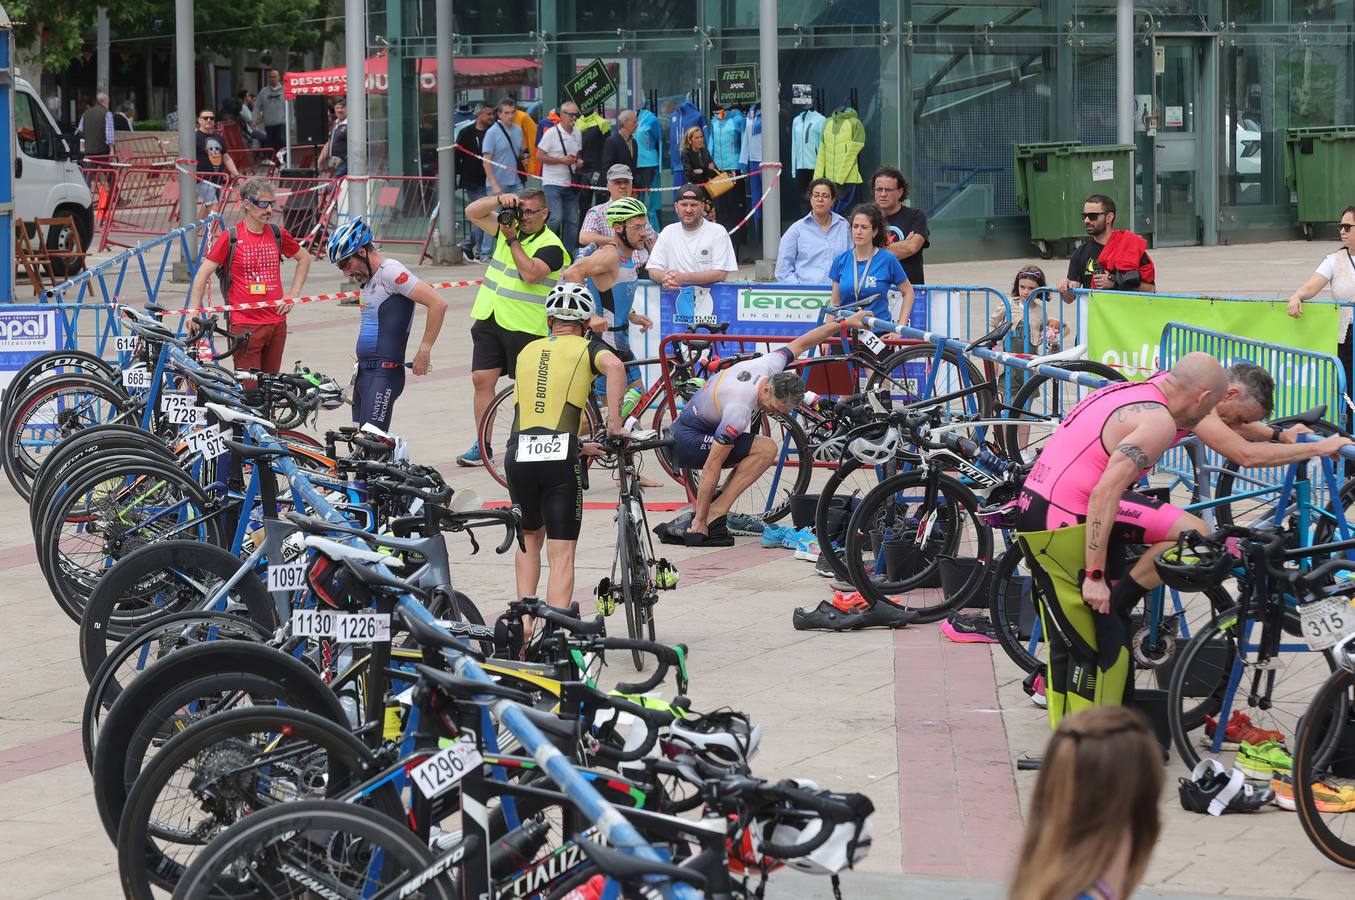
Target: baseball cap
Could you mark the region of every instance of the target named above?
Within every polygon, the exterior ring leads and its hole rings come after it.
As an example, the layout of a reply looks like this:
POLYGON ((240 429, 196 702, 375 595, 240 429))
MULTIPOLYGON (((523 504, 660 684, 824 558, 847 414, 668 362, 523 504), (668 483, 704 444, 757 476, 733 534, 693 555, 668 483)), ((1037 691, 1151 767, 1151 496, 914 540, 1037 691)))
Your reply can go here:
POLYGON ((704 189, 697 186, 688 185, 683 187, 677 191, 674 202, 678 202, 684 200, 694 200, 705 203, 707 199, 704 189))
POLYGON ((622 180, 633 181, 633 175, 631 169, 627 166, 623 164, 614 164, 607 170, 606 177, 607 181, 618 180, 622 180))

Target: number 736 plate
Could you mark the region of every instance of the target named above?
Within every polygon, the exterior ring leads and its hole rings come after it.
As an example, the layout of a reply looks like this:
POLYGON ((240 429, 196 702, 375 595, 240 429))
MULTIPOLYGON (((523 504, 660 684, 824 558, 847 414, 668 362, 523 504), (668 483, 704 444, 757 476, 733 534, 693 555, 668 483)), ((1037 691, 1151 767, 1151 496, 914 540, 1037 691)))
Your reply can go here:
POLYGON ((1304 637, 1312 650, 1320 650, 1329 648, 1343 638, 1355 631, 1355 607, 1349 597, 1341 596, 1333 596, 1320 601, 1299 607, 1300 621, 1304 637))

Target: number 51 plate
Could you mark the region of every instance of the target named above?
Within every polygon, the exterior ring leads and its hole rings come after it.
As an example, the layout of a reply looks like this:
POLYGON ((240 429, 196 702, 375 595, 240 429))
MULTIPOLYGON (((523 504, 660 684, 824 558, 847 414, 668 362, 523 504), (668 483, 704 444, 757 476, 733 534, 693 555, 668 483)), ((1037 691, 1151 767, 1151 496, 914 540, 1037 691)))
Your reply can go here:
POLYGON ((1355 610, 1349 597, 1336 596, 1298 607, 1303 635, 1312 650, 1322 650, 1331 647, 1341 639, 1355 631, 1355 610))

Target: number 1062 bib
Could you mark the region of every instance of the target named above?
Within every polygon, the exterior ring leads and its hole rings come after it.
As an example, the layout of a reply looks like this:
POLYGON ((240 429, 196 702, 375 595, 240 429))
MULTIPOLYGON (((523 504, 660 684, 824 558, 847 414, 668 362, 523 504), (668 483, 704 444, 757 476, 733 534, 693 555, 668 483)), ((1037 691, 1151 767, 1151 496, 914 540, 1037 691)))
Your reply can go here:
POLYGON ((569 436, 565 434, 519 434, 516 458, 518 462, 563 460, 567 457, 569 449, 569 436))

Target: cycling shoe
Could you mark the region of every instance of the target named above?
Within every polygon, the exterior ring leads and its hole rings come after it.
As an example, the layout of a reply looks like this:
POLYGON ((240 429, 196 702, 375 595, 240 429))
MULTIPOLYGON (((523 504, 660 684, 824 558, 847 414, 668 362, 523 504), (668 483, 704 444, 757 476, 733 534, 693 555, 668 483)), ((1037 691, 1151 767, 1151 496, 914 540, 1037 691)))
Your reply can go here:
POLYGON ((861 627, 862 614, 858 612, 841 610, 830 601, 824 600, 811 612, 797 607, 794 611, 792 619, 793 627, 797 630, 848 631, 861 627))

